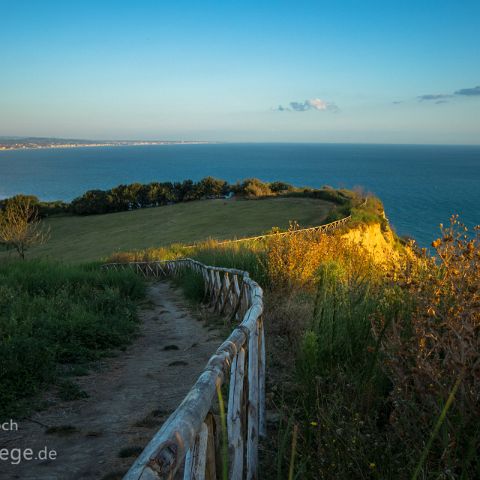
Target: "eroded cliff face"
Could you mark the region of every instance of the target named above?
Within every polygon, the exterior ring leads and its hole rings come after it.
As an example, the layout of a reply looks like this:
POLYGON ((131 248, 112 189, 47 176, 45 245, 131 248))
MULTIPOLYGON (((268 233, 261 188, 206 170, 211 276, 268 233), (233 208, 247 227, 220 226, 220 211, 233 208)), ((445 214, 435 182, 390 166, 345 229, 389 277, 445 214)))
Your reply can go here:
POLYGON ((401 256, 401 252, 390 228, 383 229, 379 223, 360 225, 349 229, 342 237, 363 247, 373 258, 376 263, 383 265, 394 263, 399 261, 401 256))

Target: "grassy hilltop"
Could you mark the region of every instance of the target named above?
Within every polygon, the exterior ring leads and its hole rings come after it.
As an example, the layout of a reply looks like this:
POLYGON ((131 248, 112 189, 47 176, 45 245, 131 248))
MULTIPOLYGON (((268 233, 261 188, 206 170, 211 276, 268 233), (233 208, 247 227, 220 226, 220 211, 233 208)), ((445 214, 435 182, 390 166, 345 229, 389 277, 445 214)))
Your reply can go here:
MULTIPOLYGON (((49 257, 53 259, 75 262, 97 260, 108 256, 117 251, 133 250, 164 246, 174 243, 191 243, 209 238, 222 239, 258 235, 276 226, 282 228, 287 228, 290 220, 295 220, 303 226, 312 226, 322 224, 334 207, 333 203, 319 199, 307 198, 285 198, 278 197, 259 200, 214 200, 196 201, 160 207, 101 215, 81 216, 58 216, 44 221, 50 230, 50 239, 46 244, 35 248, 28 253, 28 257, 49 257)), ((0 259, 6 256, 6 252, 0 252, 0 259)))
POLYGON ((0 354, 4 361, 0 374, 0 419, 27 412, 31 398, 53 383, 63 396, 76 396, 74 383, 69 379, 70 371, 75 372, 112 349, 127 344, 136 329, 135 304, 142 296, 142 281, 133 274, 104 272, 88 262, 99 260, 120 251, 165 247, 175 242, 190 244, 210 237, 221 239, 257 235, 274 227, 287 228, 291 219, 305 226, 322 224, 335 208, 334 203, 318 199, 297 197, 291 198, 273 197, 260 200, 222 199, 186 202, 172 205, 99 215, 70 215, 56 216, 42 220, 50 231, 50 239, 44 244, 27 251, 27 261, 18 260, 15 251, 0 251, 0 333, 4 334, 0 342, 0 354), (64 394, 61 389, 73 390, 64 394))

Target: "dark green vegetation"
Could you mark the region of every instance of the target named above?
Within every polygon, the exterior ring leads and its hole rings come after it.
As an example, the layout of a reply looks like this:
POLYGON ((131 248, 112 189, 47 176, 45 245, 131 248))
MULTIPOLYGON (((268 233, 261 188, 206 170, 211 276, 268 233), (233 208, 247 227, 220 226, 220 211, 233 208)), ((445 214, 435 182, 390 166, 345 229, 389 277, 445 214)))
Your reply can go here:
POLYGON ((31 403, 31 398, 52 382, 57 382, 60 397, 65 399, 80 398, 85 394, 65 375, 78 373, 78 367, 128 343, 137 329, 136 310, 135 302, 144 295, 143 282, 131 272, 101 272, 98 265, 84 266, 70 266, 42 261, 0 262, 0 418, 22 414, 31 403))
POLYGON ((0 212, 8 207, 9 204, 19 204, 27 202, 33 206, 38 217, 42 218, 54 215, 65 214, 69 213, 69 204, 62 201, 56 201, 46 202, 39 200, 35 195, 25 195, 21 194, 13 197, 0 200, 0 212))
MULTIPOLYGON (((258 235, 268 230, 273 226, 287 229, 289 220, 296 220, 303 226, 320 225, 335 206, 331 203, 311 198, 292 198, 274 197, 260 200, 207 200, 105 215, 85 216, 63 216, 45 219, 45 227, 50 230, 50 239, 45 245, 32 248, 27 257, 46 257, 72 262, 96 260, 106 257, 117 251, 134 250, 164 246, 179 242, 190 244, 211 237, 219 239, 258 235)), ((0 258, 8 254, 0 252, 0 258)))
POLYGON ((174 183, 170 182, 143 184, 137 183, 126 185, 120 185, 107 191, 97 190, 89 191, 72 201, 69 209, 72 214, 84 215, 110 213, 190 201, 209 197, 216 198, 228 194, 230 187, 225 181, 208 177, 196 183, 190 180, 174 183))
POLYGON ((296 187, 283 182, 275 182, 267 183, 255 178, 247 179, 232 185, 225 181, 211 177, 207 177, 197 182, 188 179, 181 182, 154 182, 147 184, 136 183, 118 186, 108 190, 91 190, 76 198, 70 204, 60 201, 44 202, 31 195, 18 195, 8 199, 0 200, 0 212, 8 203, 28 198, 31 203, 36 205, 39 216, 45 217, 62 213, 67 214, 84 215, 101 214, 119 212, 168 205, 196 200, 230 197, 234 195, 244 198, 256 198, 283 195, 294 195, 309 196, 329 201, 341 205, 348 203, 351 198, 351 192, 344 190, 335 190, 328 187, 317 189, 296 187))

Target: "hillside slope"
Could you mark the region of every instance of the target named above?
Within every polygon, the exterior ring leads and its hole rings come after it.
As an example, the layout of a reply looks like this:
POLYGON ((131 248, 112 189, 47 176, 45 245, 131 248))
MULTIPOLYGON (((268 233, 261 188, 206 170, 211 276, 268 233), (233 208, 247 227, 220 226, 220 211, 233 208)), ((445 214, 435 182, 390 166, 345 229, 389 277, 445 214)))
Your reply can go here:
MULTIPOLYGON (((290 220, 296 220, 301 226, 313 226, 323 223, 328 214, 334 207, 333 203, 311 198, 268 198, 261 200, 218 200, 196 201, 168 206, 102 215, 55 217, 44 222, 50 229, 50 239, 45 245, 37 247, 28 253, 28 257, 47 257, 73 262, 98 260, 118 251, 133 250, 164 246, 174 243, 191 243, 209 238, 224 239, 261 234, 275 226, 287 229, 290 220)), ((0 258, 7 256, 6 252, 0 252, 0 258)))

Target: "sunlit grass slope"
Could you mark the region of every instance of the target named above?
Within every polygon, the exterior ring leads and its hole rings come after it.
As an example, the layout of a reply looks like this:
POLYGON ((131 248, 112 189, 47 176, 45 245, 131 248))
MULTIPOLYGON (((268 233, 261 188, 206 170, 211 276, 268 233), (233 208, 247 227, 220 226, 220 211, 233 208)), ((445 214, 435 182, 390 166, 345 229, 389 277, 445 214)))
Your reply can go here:
MULTIPOLYGON (((316 199, 306 198, 270 198, 261 200, 214 200, 198 201, 140 210, 102 215, 86 216, 71 216, 53 218, 44 222, 50 227, 50 239, 46 244, 27 253, 27 257, 48 257, 68 261, 87 261, 103 258, 117 251, 131 250, 162 246, 179 242, 190 243, 208 238, 225 239, 260 234, 275 226, 287 229, 290 220, 296 220, 301 226, 311 226, 321 224, 333 207, 331 203, 316 199)), ((1 251, 0 257, 7 255, 1 251)))

